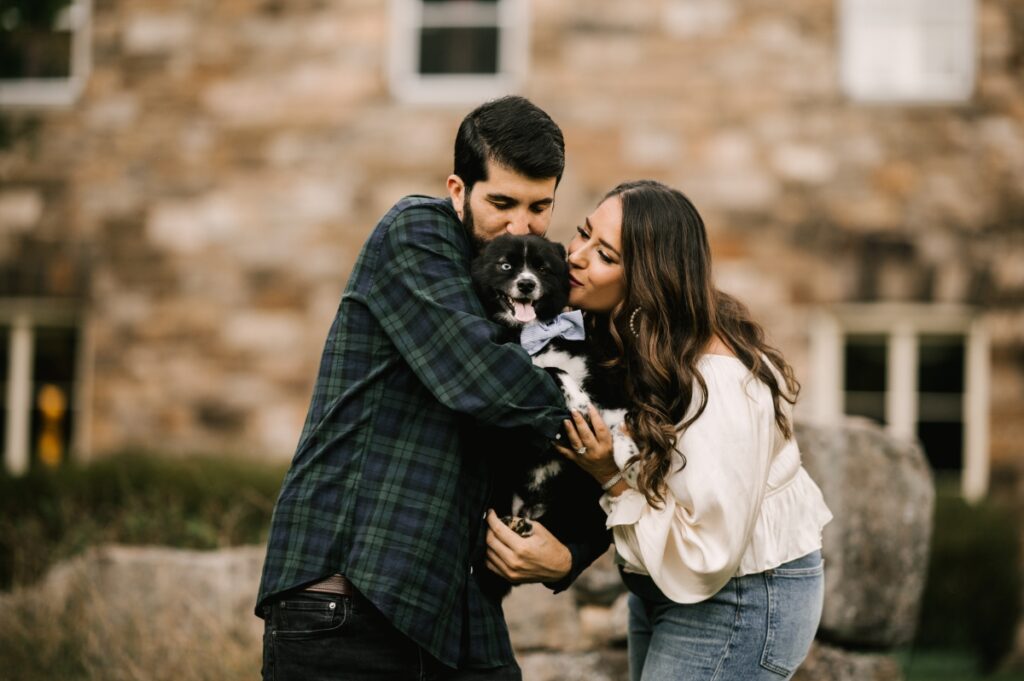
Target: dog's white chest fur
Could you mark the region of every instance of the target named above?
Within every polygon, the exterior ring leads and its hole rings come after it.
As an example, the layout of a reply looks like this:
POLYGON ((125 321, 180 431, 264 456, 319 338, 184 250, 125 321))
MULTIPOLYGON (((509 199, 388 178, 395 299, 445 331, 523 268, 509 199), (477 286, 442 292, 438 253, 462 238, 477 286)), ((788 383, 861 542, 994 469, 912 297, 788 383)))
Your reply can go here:
POLYGON ((533 364, 543 368, 557 368, 564 372, 569 380, 562 380, 562 386, 568 407, 585 414, 587 407, 591 401, 588 395, 583 391, 581 387, 588 376, 588 371, 584 357, 575 356, 563 351, 551 349, 543 351, 533 358, 533 364))

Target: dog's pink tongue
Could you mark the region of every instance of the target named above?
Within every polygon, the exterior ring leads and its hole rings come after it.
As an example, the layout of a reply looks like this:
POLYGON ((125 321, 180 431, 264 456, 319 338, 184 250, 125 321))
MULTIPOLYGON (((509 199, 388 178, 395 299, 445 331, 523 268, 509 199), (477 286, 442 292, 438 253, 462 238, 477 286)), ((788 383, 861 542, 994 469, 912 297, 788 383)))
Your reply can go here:
POLYGON ((513 301, 512 300, 514 308, 514 316, 516 320, 525 323, 533 322, 536 318, 536 313, 532 305, 532 304, 513 301))

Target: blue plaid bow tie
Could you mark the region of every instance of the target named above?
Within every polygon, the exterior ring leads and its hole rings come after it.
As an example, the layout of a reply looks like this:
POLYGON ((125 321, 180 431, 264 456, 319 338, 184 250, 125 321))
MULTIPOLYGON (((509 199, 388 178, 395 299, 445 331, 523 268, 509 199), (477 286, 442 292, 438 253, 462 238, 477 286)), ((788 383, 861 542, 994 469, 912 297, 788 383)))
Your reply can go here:
POLYGON ((554 338, 562 337, 568 340, 585 340, 585 331, 582 313, 579 309, 561 313, 549 323, 539 322, 531 323, 523 328, 520 338, 521 345, 531 356, 537 354, 554 338))

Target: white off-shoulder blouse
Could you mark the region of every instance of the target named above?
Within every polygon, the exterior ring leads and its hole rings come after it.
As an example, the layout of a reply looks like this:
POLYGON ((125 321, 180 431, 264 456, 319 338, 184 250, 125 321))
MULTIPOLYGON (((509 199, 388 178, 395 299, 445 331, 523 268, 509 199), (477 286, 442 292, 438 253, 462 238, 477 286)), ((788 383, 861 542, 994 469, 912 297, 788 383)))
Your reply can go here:
MULTIPOLYGON (((600 503, 608 515, 607 526, 612 529, 618 558, 625 571, 649 575, 666 596, 679 603, 699 602, 717 593, 732 577, 762 572, 821 548, 821 532, 832 516, 816 484, 804 470, 796 440, 785 438, 776 424, 771 391, 734 356, 704 355, 697 366, 707 385, 708 399, 704 413, 684 431, 677 443, 673 468, 667 479, 667 493, 661 509, 651 506, 635 488, 635 466, 623 470, 630 488, 616 496, 605 494, 600 503)), ((697 388, 687 418, 697 410, 700 394, 697 388)), ((624 453, 615 452, 619 468, 625 468, 624 453)))

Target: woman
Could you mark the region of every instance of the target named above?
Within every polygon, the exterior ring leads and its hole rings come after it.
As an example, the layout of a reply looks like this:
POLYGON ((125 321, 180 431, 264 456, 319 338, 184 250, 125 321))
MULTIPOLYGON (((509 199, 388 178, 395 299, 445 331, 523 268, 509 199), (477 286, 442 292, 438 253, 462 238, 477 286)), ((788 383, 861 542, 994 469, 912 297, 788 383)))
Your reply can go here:
POLYGON ((571 447, 559 450, 593 476, 607 491, 600 503, 607 513, 625 583, 630 591, 629 651, 631 680, 752 680, 789 678, 806 656, 820 619, 823 593, 821 528, 832 518, 818 488, 803 469, 792 430, 791 411, 799 387, 779 352, 765 344, 762 332, 738 301, 713 288, 709 247, 701 217, 683 194, 651 180, 619 185, 607 195, 570 244, 571 305, 587 311, 592 339, 612 363, 621 363, 632 407, 624 423, 641 453, 630 460, 613 451, 611 435, 594 410, 590 415, 592 429, 579 413, 566 423, 571 447))

